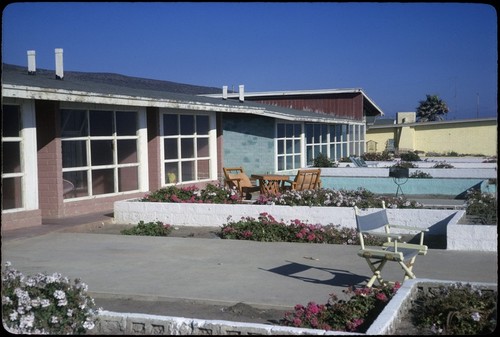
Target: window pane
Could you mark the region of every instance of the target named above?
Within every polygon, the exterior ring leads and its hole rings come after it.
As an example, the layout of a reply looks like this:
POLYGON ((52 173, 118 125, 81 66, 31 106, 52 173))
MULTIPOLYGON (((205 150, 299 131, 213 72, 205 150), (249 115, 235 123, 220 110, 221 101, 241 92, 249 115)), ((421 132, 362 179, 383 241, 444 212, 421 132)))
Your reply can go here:
POLYGON ((277 136, 278 138, 282 138, 285 137, 285 125, 281 123, 277 124, 277 136))
POLYGON ((293 141, 291 140, 286 140, 286 153, 289 154, 293 153, 293 141))
POLYGON ((306 158, 307 164, 309 164, 313 162, 313 153, 311 145, 310 147, 309 145, 306 149, 306 158))
POLYGON ((294 168, 300 168, 300 155, 295 155, 294 158, 294 168))
POLYGON ((177 139, 164 139, 164 159, 178 159, 178 154, 177 139))
POLYGON ((208 157, 209 155, 209 142, 208 138, 198 138, 197 141, 197 150, 198 152, 197 157, 208 157))
POLYGON ((313 142, 313 138, 314 134, 313 129, 313 125, 311 124, 306 124, 306 140, 307 144, 312 144, 313 142))
POLYGON ((284 140, 278 140, 278 154, 284 154, 284 140))
POLYGON ((133 140, 117 140, 118 156, 118 164, 131 163, 136 163, 138 162, 137 153, 137 145, 136 140, 131 139, 133 140))
POLYGON ((164 114, 163 117, 163 125, 164 135, 167 136, 177 135, 179 134, 178 127, 178 115, 172 114, 164 114))
POLYGON ((16 177, 12 178, 2 178, 2 210, 12 209, 17 208, 23 208, 22 199, 22 190, 21 186, 22 178, 20 177, 16 177))
POLYGON ((110 193, 114 193, 114 169, 105 169, 101 170, 92 170, 92 181, 93 195, 106 194, 110 193))
POLYGON ((295 124, 294 127, 294 137, 300 137, 301 133, 301 125, 299 124, 295 124))
POLYGON ((295 140, 294 143, 294 153, 298 153, 302 152, 300 150, 300 140, 295 140))
POLYGON ((18 106, 10 105, 3 105, 2 110, 2 137, 20 137, 21 122, 20 115, 20 110, 18 106))
POLYGON ((113 164, 113 148, 111 140, 91 140, 91 160, 92 166, 103 165, 109 165, 113 164))
POLYGON ((63 180, 66 181, 63 186, 64 199, 68 199, 72 198, 89 196, 88 190, 87 171, 77 171, 73 172, 63 172, 63 180))
POLYGON ((209 131, 209 117, 207 116, 197 116, 196 118, 197 134, 200 135, 208 135, 209 131))
POLYGON ((132 135, 136 135, 137 127, 137 113, 133 111, 120 111, 116 113, 116 132, 118 136, 132 135))
POLYGON ((137 190, 138 188, 138 168, 136 167, 124 167, 118 169, 118 176, 119 190, 120 192, 124 191, 128 191, 137 190))
POLYGON ((195 128, 194 121, 194 116, 192 115, 180 115, 181 135, 194 135, 194 126, 195 128))
POLYGON ((209 165, 210 161, 208 160, 198 160, 197 165, 198 163, 198 179, 200 180, 204 179, 208 179, 210 178, 209 171, 209 165))
POLYGON ((188 162, 183 162, 181 163, 182 175, 182 180, 183 182, 187 181, 191 181, 195 180, 195 172, 194 170, 195 168, 193 160, 188 162))
POLYGON ((86 145, 86 141, 62 141, 62 154, 63 168, 74 167, 82 167, 87 166, 87 158, 86 145))
POLYGON ((187 139, 181 139, 181 158, 194 158, 194 139, 189 138, 187 139))
POLYGON ((81 137, 88 136, 88 129, 87 112, 83 110, 61 110, 61 129, 62 137, 81 137))
POLYGON ((326 143, 328 139, 327 136, 328 132, 327 132, 328 130, 327 125, 321 125, 321 142, 325 143, 325 141, 326 143))
POLYGON ((178 163, 165 163, 165 171, 166 177, 165 181, 167 184, 172 183, 176 183, 179 181, 177 180, 178 174, 178 163))
POLYGON ((20 146, 20 142, 2 142, 2 173, 16 173, 21 172, 21 167, 20 146))
POLYGON ((284 164, 284 157, 280 156, 279 158, 278 156, 278 170, 283 170, 285 169, 284 164))
POLYGON ((90 125, 90 136, 109 136, 113 135, 113 111, 89 111, 90 125))
POLYGON ((293 124, 286 124, 286 137, 289 138, 293 137, 294 133, 294 128, 293 124))
POLYGON ((293 156, 286 156, 286 169, 291 169, 293 168, 292 164, 293 166, 293 156))
POLYGON ((321 127, 322 126, 318 124, 314 124, 314 141, 315 143, 319 143, 320 141, 321 127))

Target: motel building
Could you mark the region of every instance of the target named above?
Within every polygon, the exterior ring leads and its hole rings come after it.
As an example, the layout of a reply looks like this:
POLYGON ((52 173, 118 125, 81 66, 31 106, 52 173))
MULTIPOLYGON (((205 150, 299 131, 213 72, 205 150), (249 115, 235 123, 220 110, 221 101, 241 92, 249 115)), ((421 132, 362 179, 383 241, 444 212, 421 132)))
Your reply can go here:
POLYGON ((115 201, 142 197, 149 192, 170 185, 204 185, 221 181, 223 166, 243 166, 248 173, 279 172, 308 166, 318 154, 322 153, 335 160, 353 155, 358 156, 365 152, 366 118, 384 114, 361 89, 338 89, 279 92, 245 93, 242 85, 237 92, 228 92, 226 85, 222 89, 101 73, 65 72, 63 68, 63 49, 55 49, 55 70, 36 69, 35 51, 28 51, 28 67, 2 64, 2 230, 7 230, 41 225, 44 220, 111 211, 115 201))

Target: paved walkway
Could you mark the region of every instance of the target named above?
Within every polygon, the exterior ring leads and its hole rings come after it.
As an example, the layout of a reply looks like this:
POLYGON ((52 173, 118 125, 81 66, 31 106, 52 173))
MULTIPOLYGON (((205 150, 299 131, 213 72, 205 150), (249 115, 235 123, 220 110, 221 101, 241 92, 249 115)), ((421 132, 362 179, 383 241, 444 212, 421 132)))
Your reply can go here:
MULTIPOLYGON (((268 243, 245 241, 212 239, 143 237, 103 234, 75 233, 60 231, 68 226, 86 223, 110 223, 112 219, 109 215, 98 214, 93 216, 49 222, 36 232, 32 229, 2 232, 2 267, 5 261, 11 261, 14 268, 26 275, 57 272, 72 279, 79 278, 89 285, 89 292, 96 297, 117 297, 130 299, 130 306, 122 308, 124 312, 134 312, 134 299, 162 300, 190 299, 203 302, 233 304, 241 302, 262 307, 289 308, 299 303, 306 304, 311 301, 325 304, 330 293, 340 294, 349 286, 365 284, 370 276, 370 270, 364 259, 357 256, 358 246, 287 243, 268 243)), ((462 252, 431 249, 426 256, 419 256, 414 270, 417 276, 421 278, 469 282, 485 282, 498 283, 497 252, 462 252)), ((404 274, 396 264, 389 264, 385 273, 387 279, 400 280, 404 274)))

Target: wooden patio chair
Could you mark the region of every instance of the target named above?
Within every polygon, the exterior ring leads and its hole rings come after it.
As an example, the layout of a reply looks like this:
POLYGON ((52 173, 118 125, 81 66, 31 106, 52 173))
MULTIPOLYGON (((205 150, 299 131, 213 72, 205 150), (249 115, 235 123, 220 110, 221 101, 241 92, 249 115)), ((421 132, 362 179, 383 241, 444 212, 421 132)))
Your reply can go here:
POLYGON ((371 288, 376 279, 381 285, 385 285, 393 283, 383 279, 381 274, 382 270, 387 262, 396 262, 400 265, 404 272, 404 280, 417 278, 412 271, 417 255, 426 255, 428 247, 423 244, 424 238, 424 232, 429 230, 415 227, 389 224, 384 203, 383 210, 374 213, 363 215, 359 215, 359 210, 356 206, 354 207, 358 232, 361 248, 358 252, 359 256, 365 258, 373 274, 366 286, 371 288), (371 247, 366 247, 364 241, 364 234, 369 234, 387 239, 381 246, 371 247), (408 234, 417 231, 420 236, 418 244, 412 244, 401 241, 403 235, 408 234), (391 232, 392 229, 397 229, 398 233, 391 232))
POLYGON ((229 188, 233 188, 237 190, 242 200, 244 196, 246 200, 250 200, 252 196, 251 193, 253 192, 260 191, 260 187, 253 182, 244 171, 243 167, 230 167, 228 168, 224 167, 223 169, 225 177, 225 183, 229 188))
POLYGON ((299 169, 293 181, 289 180, 284 182, 282 186, 282 190, 294 190, 298 191, 309 190, 315 190, 321 188, 321 181, 320 177, 321 173, 321 169, 299 169))

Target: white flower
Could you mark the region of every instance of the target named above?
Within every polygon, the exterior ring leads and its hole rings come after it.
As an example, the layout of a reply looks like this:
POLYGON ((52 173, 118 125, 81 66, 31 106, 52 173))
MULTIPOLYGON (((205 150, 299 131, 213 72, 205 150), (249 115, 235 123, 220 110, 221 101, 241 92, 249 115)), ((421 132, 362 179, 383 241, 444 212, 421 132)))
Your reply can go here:
POLYGON ((83 328, 88 329, 86 330, 90 330, 93 329, 95 325, 92 321, 86 320, 83 325, 83 328))
POLYGON ((57 305, 60 306, 66 306, 68 303, 66 299, 61 299, 59 300, 57 305))
POLYGON ((26 315, 21 317, 19 324, 19 328, 23 329, 26 328, 31 328, 33 327, 34 319, 35 321, 34 313, 31 312, 30 314, 26 315))
POLYGON ((477 322, 478 321, 480 321, 481 317, 479 313, 478 312, 474 312, 471 316, 472 319, 477 322))
POLYGON ((51 316, 50 323, 53 323, 54 324, 59 322, 59 320, 57 316, 51 316))
POLYGON ((9 318, 12 322, 13 321, 17 320, 18 316, 18 313, 16 311, 12 311, 10 315, 9 314, 9 318))
POLYGON ((8 305, 13 303, 13 301, 9 298, 11 297, 2 296, 2 304, 6 304, 8 305))
POLYGON ((44 308, 50 306, 50 301, 47 299, 43 299, 40 301, 42 308, 44 308))
POLYGON ((68 309, 67 311, 67 315, 68 317, 72 317, 73 313, 73 309, 68 309))
POLYGON ((65 292, 60 290, 56 290, 53 295, 57 299, 62 300, 66 298, 66 296, 65 292))

